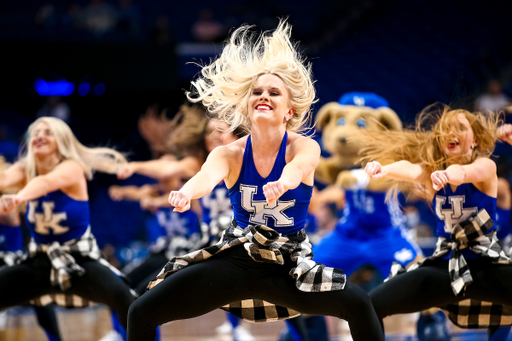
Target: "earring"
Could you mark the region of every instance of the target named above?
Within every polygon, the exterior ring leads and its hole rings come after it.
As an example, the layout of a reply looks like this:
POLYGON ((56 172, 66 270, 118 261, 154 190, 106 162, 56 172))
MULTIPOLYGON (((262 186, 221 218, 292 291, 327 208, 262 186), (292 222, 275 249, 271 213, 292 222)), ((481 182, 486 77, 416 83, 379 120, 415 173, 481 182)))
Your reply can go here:
POLYGON ((286 117, 286 121, 289 121, 291 117, 286 117))
POLYGON ((471 144, 471 149, 474 149, 475 147, 474 143, 471 144))

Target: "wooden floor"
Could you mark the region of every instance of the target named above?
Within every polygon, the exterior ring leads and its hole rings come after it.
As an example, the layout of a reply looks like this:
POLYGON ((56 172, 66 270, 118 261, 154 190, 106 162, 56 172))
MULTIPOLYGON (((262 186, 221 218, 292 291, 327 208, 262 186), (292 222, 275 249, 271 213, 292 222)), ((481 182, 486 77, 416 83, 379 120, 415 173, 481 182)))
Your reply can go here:
MULTIPOLYGON (((78 310, 64 310, 58 309, 58 316, 59 324, 64 341, 97 341, 112 329, 109 310, 102 306, 93 308, 78 310)), ((220 335, 215 332, 215 328, 221 325, 225 320, 225 312, 217 310, 206 315, 197 318, 175 322, 162 326, 161 331, 162 341, 232 341, 231 335, 227 334, 220 335)), ((16 308, 0 314, 0 341, 47 341, 45 334, 37 323, 31 308, 16 308)), ((385 319, 386 341, 415 341, 417 313, 407 315, 398 315, 385 319)), ((243 326, 259 341, 277 341, 281 331, 285 326, 284 322, 250 324, 243 322, 243 326)), ((330 338, 335 341, 352 341, 346 322, 333 318, 327 318, 330 338)), ((472 341, 487 340, 486 331, 467 331, 459 329, 449 323, 449 328, 453 336, 451 341, 472 341)))

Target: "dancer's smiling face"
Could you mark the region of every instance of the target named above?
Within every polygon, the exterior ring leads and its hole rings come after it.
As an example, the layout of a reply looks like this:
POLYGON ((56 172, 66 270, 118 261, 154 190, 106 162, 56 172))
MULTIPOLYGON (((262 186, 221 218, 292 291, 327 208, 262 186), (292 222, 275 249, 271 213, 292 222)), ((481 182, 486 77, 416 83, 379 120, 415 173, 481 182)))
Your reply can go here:
POLYGON ((37 155, 49 155, 57 152, 57 142, 53 133, 50 128, 48 124, 44 122, 39 122, 30 134, 30 144, 34 154, 37 155))
POLYGON ((248 103, 248 114, 251 122, 255 123, 259 121, 263 121, 277 125, 285 123, 292 116, 294 111, 290 103, 290 96, 289 91, 282 79, 273 74, 264 74, 257 78, 253 85, 248 103))

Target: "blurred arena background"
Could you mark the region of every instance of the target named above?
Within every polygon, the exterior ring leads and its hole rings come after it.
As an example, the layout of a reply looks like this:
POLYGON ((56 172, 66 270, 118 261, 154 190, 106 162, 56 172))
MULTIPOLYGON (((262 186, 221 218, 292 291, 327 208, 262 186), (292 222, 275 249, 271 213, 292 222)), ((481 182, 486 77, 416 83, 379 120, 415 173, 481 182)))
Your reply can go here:
MULTIPOLYGON (((28 125, 37 117, 45 115, 57 116, 68 122, 80 141, 86 145, 108 145, 126 153, 130 160, 147 160, 152 158, 150 147, 138 131, 137 120, 152 105, 156 105, 171 117, 185 100, 184 91, 198 70, 196 63, 207 61, 221 51, 223 41, 231 28, 247 23, 259 30, 273 29, 280 17, 289 17, 294 36, 312 62, 318 98, 316 109, 350 91, 374 92, 385 98, 406 124, 412 123, 416 114, 429 104, 441 102, 472 110, 483 110, 494 99, 506 99, 509 104, 490 110, 503 110, 507 122, 512 122, 512 28, 512 2, 497 0, 349 0, 215 1, 199 0, 187 2, 170 0, 1 0, 0 7, 1 76, 0 81, 0 154, 11 162, 16 159, 19 144, 28 125)), ((111 175, 97 174, 89 187, 92 229, 108 260, 119 268, 147 254, 148 236, 145 223, 152 215, 135 202, 112 202, 107 193, 110 185, 155 183, 151 179, 138 175, 122 181, 111 175)), ((101 306, 90 309, 71 311, 57 310, 64 340, 72 341, 99 340, 111 328, 109 311, 101 306)), ((214 329, 224 322, 224 314, 218 311, 199 318, 163 326, 162 340, 225 340, 227 336, 217 335, 214 329)), ((0 314, 0 340, 46 340, 30 309, 16 308, 0 314)), ((398 316, 386 321, 389 340, 415 340, 415 317, 398 316)), ((409 227, 416 232, 418 242, 428 256, 434 248, 428 222, 416 217, 412 208, 409 227)), ((500 175, 512 181, 512 147, 500 143, 495 153, 500 175)), ((258 340, 278 340, 284 322, 261 325, 245 325, 258 340)), ((331 339, 349 340, 348 328, 343 323, 328 319, 331 339)), ((466 332, 453 328, 454 340, 487 340, 484 332, 466 332)), ((319 229, 330 230, 335 219, 319 221, 319 229)))

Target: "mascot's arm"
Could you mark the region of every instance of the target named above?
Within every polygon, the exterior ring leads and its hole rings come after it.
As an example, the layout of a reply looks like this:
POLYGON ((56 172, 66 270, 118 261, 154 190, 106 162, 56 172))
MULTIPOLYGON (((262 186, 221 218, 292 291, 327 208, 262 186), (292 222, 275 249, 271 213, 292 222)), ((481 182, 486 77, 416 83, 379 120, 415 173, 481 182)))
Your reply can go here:
POLYGON ((318 165, 315 170, 315 179, 325 184, 334 184, 339 173, 343 168, 338 161, 333 158, 325 158, 321 157, 318 165))

